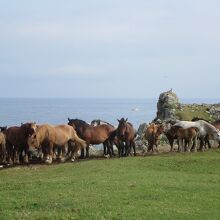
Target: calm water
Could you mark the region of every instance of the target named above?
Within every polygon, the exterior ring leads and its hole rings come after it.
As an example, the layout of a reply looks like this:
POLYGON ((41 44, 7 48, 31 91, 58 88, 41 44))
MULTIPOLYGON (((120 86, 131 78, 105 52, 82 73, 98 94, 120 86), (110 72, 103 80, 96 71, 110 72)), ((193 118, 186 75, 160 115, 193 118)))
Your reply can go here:
POLYGON ((92 121, 94 119, 100 119, 105 120, 117 126, 117 118, 125 117, 129 119, 134 125, 137 128, 140 123, 145 122, 151 121, 155 117, 156 113, 156 104, 157 100, 149 99, 8 99, 4 99, 0 99, 1 103, 0 112, 0 125, 6 125, 10 126, 14 125, 18 125, 22 122, 35 121, 40 124, 45 122, 55 124, 67 123, 67 118, 77 118, 82 119, 88 122, 92 121), (138 111, 133 111, 131 110, 138 107, 138 111))
MULTIPOLYGON (((6 126, 18 125, 22 122, 35 121, 40 124, 43 123, 49 123, 56 124, 67 123, 67 118, 78 118, 89 122, 95 119, 101 119, 109 122, 117 126, 117 118, 125 117, 129 119, 129 121, 133 123, 136 128, 142 123, 152 121, 156 115, 156 109, 157 99, 54 99, 11 99, 5 98, 0 100, 1 105, 0 108, 0 125, 8 125, 6 126), (133 111, 131 110, 138 107, 139 111, 133 111)), ((218 100, 202 99, 179 100, 185 103, 214 103, 219 102, 218 100)))

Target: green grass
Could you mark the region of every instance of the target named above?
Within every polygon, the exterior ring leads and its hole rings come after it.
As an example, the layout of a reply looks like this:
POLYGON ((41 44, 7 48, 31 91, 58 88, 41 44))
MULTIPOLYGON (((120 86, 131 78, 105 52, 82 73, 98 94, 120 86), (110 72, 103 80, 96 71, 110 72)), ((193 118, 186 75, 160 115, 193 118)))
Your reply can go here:
POLYGON ((181 111, 178 109, 176 109, 176 116, 181 120, 186 120, 191 121, 193 117, 197 117, 202 118, 208 121, 213 120, 210 115, 206 110, 207 107, 200 105, 202 106, 197 105, 197 107, 193 106, 194 105, 188 106, 188 105, 183 107, 182 111, 181 111))
POLYGON ((216 149, 211 151, 200 153, 191 153, 181 154, 177 153, 143 157, 133 157, 118 159, 93 160, 47 166, 41 165, 26 167, 18 167, 7 169, 0 171, 0 219, 115 219, 207 219, 220 219, 220 151, 216 149))

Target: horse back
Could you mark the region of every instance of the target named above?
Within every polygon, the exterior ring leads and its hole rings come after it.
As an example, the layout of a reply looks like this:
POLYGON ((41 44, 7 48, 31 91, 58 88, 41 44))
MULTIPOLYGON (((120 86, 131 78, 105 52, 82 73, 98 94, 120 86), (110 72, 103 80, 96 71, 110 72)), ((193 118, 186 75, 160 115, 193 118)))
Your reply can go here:
POLYGON ((20 127, 16 126, 12 126, 14 127, 10 127, 6 130, 5 135, 6 133, 6 141, 9 143, 13 145, 18 145, 23 144, 25 137, 25 136, 20 127))

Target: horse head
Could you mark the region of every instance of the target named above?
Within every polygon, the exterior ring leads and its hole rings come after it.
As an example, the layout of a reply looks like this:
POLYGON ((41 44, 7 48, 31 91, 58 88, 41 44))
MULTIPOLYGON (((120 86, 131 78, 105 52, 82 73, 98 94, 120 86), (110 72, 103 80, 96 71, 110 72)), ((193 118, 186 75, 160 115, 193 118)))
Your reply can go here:
POLYGON ((28 137, 27 143, 28 143, 29 148, 36 149, 34 148, 39 148, 40 146, 37 135, 36 131, 35 133, 34 133, 28 137))
POLYGON ((121 120, 117 119, 119 123, 117 130, 117 136, 120 138, 124 138, 127 128, 127 122, 128 118, 124 119, 124 118, 119 119, 121 120))
POLYGON ((24 132, 27 137, 32 135, 32 134, 36 132, 37 126, 36 122, 29 122, 27 123, 22 123, 20 128, 24 130, 24 132))

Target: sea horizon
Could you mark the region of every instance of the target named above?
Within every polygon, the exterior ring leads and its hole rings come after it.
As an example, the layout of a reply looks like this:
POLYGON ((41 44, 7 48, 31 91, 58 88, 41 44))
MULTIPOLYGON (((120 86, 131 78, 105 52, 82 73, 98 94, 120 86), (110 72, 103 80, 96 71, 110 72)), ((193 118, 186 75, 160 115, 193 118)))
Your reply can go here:
MULTIPOLYGON (((117 120, 123 117, 127 118, 138 130, 139 124, 151 122, 156 116, 158 98, 100 98, 102 97, 94 98, 73 98, 67 97, 63 98, 59 97, 42 97, 44 98, 36 97, 31 98, 29 97, 16 97, 4 98, 0 98, 1 103, 0 114, 0 126, 11 126, 30 121, 35 121, 40 124, 46 123, 57 124, 65 124, 68 122, 67 118, 79 118, 89 123, 95 119, 99 119, 104 120, 116 126, 117 126, 117 120)), ((195 103, 200 104, 204 103, 211 104, 219 103, 217 99, 199 98, 192 98, 190 99, 179 99, 180 103, 187 104, 195 103)))

